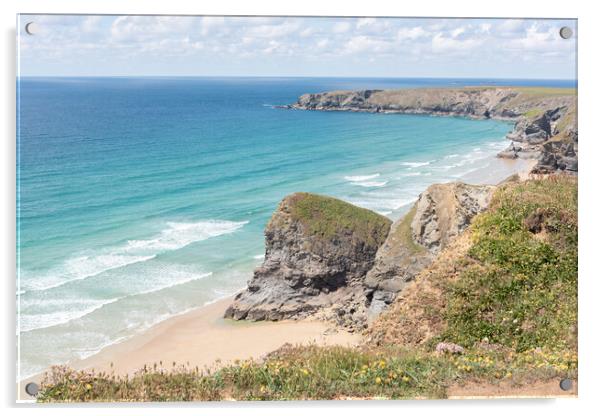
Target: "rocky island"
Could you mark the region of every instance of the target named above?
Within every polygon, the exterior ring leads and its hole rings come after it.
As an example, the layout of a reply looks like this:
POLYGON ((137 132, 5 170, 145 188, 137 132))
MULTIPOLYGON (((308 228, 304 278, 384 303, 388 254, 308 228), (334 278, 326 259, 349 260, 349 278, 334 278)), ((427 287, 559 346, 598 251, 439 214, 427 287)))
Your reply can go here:
POLYGON ((439 116, 453 116, 514 121, 514 127, 507 137, 511 142, 507 149, 499 153, 498 157, 537 159, 537 164, 534 168, 534 173, 549 173, 559 170, 570 172, 577 172, 578 135, 576 121, 577 96, 574 88, 504 87, 466 87, 462 88, 430 88, 383 90, 337 91, 301 95, 296 103, 283 106, 284 108, 301 110, 366 112, 392 114, 419 114, 439 116))

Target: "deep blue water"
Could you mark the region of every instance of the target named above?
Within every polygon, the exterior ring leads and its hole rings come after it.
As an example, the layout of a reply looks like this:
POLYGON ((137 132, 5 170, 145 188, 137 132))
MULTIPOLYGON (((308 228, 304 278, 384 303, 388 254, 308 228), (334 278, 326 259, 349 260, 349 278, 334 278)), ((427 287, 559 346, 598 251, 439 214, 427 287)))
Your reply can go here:
POLYGON ((293 191, 310 191, 336 196, 395 218, 402 214, 428 184, 453 180, 487 167, 493 155, 505 145, 503 138, 511 126, 498 121, 420 116, 280 110, 273 105, 293 103, 302 93, 342 89, 477 85, 528 85, 573 86, 572 81, 400 79, 265 78, 24 78, 18 82, 18 255, 22 377, 54 364, 89 355, 161 320, 242 289, 263 256, 263 228, 280 199, 293 191))

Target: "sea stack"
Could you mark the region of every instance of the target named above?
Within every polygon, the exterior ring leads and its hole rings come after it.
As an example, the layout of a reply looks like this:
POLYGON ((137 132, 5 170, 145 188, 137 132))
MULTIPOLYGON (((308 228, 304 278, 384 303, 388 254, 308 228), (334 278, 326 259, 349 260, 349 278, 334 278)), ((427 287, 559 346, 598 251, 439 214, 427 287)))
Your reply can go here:
POLYGON ((226 318, 256 320, 273 320, 302 318, 334 306, 349 303, 350 298, 363 293, 362 279, 372 266, 377 251, 387 237, 391 223, 388 218, 371 211, 334 198, 307 193, 295 193, 284 198, 272 216, 265 230, 265 241, 266 251, 264 263, 256 269, 247 289, 237 295, 225 314, 226 318))

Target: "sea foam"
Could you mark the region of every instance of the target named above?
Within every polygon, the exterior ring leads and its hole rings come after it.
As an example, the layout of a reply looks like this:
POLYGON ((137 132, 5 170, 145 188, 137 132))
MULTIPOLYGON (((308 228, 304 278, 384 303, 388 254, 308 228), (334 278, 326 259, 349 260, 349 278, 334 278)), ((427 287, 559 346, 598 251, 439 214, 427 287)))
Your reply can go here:
POLYGON ((406 166, 412 168, 424 166, 426 166, 432 163, 432 161, 428 161, 424 162, 402 162, 401 164, 402 166, 406 166))
POLYGON ((389 182, 385 180, 386 181, 374 181, 356 182, 352 182, 352 185, 366 187, 382 187, 384 186, 389 182))
POLYGON ((61 298, 49 299, 45 297, 28 299, 23 299, 22 307, 25 312, 21 314, 20 331, 25 332, 66 324, 72 321, 83 318, 108 305, 115 304, 130 298, 143 295, 147 295, 197 280, 212 276, 212 272, 201 273, 189 271, 177 265, 161 265, 163 266, 144 271, 144 279, 138 279, 139 285, 136 292, 122 296, 105 299, 85 299, 61 298), (54 312, 46 311, 51 306, 54 312), (38 312, 28 312, 38 309, 38 312))
POLYGON ((249 222, 245 221, 239 222, 216 220, 194 222, 168 222, 166 227, 158 234, 148 239, 140 240, 130 240, 124 245, 102 249, 96 252, 82 254, 66 260, 58 266, 41 275, 35 275, 30 272, 24 271, 21 282, 21 296, 29 291, 38 291, 52 289, 77 281, 89 278, 111 270, 120 268, 153 259, 162 252, 178 250, 192 243, 235 232, 249 222))
POLYGON ((358 182, 367 181, 373 179, 374 179, 380 176, 380 173, 375 173, 377 174, 365 175, 349 176, 345 176, 344 179, 351 182, 358 182))

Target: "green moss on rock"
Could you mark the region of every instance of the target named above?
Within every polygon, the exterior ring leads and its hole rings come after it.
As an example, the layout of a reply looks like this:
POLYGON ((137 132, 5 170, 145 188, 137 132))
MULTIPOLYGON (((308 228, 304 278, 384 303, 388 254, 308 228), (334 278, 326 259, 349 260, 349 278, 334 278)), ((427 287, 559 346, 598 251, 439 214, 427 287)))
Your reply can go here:
POLYGON ((289 197, 291 218, 301 223, 311 236, 317 236, 328 240, 332 240, 339 236, 353 234, 355 238, 365 242, 369 246, 379 247, 386 239, 392 220, 374 212, 331 197, 308 193, 296 193, 289 197))

